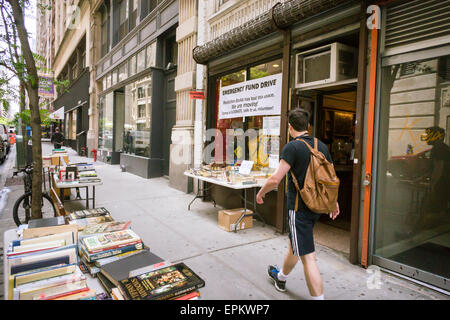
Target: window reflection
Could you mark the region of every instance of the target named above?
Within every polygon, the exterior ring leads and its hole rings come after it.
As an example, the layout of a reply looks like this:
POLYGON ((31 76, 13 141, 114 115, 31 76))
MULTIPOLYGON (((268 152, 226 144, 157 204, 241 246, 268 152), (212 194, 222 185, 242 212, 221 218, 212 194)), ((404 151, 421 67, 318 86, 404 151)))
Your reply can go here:
POLYGON ((450 232, 450 212, 449 208, 450 190, 448 183, 450 176, 449 119, 450 115, 449 100, 450 83, 449 56, 412 62, 385 67, 382 73, 380 141, 377 200, 377 213, 375 241, 375 254, 423 270, 449 278, 450 272, 445 261, 449 262, 450 232))

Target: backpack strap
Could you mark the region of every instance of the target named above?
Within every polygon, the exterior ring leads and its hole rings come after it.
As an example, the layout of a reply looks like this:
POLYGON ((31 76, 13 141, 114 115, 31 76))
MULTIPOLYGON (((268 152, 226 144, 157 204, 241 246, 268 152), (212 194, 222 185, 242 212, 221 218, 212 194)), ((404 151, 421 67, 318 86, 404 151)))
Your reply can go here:
MULTIPOLYGON (((297 212, 298 208, 298 199, 300 192, 300 190, 298 182, 292 170, 290 170, 293 182, 297 191, 296 195, 295 208, 295 212, 297 212)), ((296 140, 302 141, 309 149, 311 153, 315 150, 318 150, 318 139, 316 138, 314 138, 314 149, 304 140, 302 139, 296 138, 296 140)))

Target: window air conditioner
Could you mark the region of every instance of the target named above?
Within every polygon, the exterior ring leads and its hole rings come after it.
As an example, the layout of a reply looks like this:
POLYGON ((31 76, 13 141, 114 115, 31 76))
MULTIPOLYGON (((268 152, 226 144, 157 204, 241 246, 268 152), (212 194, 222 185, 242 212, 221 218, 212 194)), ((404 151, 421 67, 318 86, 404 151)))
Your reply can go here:
POLYGON ((336 82, 357 77, 357 49, 340 43, 335 42, 331 44, 306 51, 296 54, 296 66, 295 88, 303 88, 318 85, 336 82))

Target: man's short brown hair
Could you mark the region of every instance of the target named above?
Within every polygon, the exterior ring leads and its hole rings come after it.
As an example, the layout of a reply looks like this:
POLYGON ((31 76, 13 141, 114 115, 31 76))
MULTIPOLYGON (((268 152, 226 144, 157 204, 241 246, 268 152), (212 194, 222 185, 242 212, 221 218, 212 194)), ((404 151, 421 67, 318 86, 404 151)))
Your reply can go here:
POLYGON ((293 129, 299 132, 308 130, 309 120, 309 112, 302 108, 296 108, 292 110, 291 110, 288 115, 288 120, 289 124, 293 127, 293 129))

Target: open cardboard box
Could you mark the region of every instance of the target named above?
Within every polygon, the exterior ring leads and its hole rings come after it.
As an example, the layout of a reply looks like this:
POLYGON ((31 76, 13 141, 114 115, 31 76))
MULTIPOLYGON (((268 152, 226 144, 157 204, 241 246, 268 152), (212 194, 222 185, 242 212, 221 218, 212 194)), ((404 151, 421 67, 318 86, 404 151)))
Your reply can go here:
MULTIPOLYGON (((241 216, 245 210, 244 208, 238 208, 235 209, 220 210, 218 214, 218 226, 222 229, 226 231, 235 231, 235 225, 237 230, 248 229, 253 227, 253 216, 245 216, 237 226, 236 224, 241 216)), ((252 210, 247 209, 245 213, 249 215, 254 213, 252 210)))

